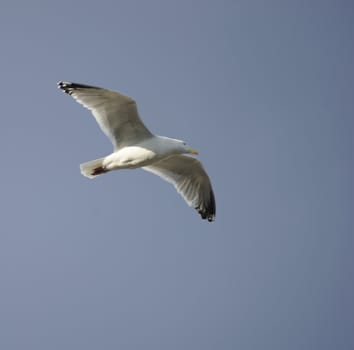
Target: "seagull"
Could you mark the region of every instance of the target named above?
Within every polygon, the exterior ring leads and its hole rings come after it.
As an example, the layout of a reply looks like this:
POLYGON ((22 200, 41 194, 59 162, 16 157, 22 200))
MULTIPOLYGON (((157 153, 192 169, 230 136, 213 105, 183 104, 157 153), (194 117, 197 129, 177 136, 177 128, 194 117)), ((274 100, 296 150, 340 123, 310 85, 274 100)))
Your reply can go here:
POLYGON ((91 111, 96 121, 104 133, 111 141, 113 145, 113 154, 81 164, 80 168, 82 175, 91 179, 113 170, 141 168, 158 176, 170 183, 173 184, 178 193, 182 196, 189 206, 194 207, 199 213, 202 219, 206 219, 210 222, 214 221, 216 209, 214 194, 210 180, 200 161, 193 157, 183 155, 187 154, 198 155, 197 151, 193 150, 186 142, 168 137, 154 135, 144 124, 139 115, 136 102, 132 98, 115 91, 93 86, 69 82, 61 81, 57 83, 59 89, 73 97, 76 101, 91 111))

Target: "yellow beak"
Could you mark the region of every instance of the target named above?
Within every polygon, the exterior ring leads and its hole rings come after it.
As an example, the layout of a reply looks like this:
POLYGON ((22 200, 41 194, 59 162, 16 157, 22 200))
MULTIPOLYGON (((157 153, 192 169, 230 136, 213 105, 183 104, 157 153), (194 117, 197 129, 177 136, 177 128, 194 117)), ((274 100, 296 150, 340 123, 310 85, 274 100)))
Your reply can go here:
POLYGON ((199 153, 196 151, 192 149, 189 149, 189 153, 194 155, 198 155, 199 153))

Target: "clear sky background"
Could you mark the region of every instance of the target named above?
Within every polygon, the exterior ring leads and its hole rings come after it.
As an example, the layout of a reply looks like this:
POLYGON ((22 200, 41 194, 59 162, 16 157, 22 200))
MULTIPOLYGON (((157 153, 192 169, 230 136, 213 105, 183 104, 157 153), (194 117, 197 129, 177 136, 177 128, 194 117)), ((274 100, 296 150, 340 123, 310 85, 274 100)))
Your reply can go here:
POLYGON ((1 170, 0 193, 1 226, 0 243, 0 348, 6 350, 139 349, 304 350, 354 350, 354 224, 353 220, 354 196, 353 136, 354 132, 354 6, 352 1, 282 1, 278 0, 190 1, 4 1, 0 10, 1 116, 0 139, 1 170), (140 171, 113 172, 91 181, 81 176, 78 164, 111 153, 111 144, 99 129, 90 113, 56 88, 59 79, 116 89, 135 98, 145 124, 155 133, 185 140, 196 149, 212 180, 217 202, 216 223, 206 222, 178 196, 172 186, 151 174, 140 171))

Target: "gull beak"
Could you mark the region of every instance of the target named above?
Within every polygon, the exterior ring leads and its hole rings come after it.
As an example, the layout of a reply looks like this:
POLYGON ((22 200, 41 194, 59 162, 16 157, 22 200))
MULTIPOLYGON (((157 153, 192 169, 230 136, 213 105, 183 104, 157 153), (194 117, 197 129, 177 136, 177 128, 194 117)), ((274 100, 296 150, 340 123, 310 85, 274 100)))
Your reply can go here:
POLYGON ((196 155, 200 154, 198 152, 192 149, 190 149, 188 150, 190 154, 196 155))

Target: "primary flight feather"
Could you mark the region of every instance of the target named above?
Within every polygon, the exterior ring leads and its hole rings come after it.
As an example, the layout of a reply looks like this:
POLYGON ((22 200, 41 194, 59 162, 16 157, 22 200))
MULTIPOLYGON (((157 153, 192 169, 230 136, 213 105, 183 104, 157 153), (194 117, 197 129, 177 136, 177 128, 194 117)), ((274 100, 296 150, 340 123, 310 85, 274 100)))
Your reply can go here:
POLYGON ((140 118, 135 100, 118 92, 93 86, 60 81, 57 86, 66 93, 70 95, 79 103, 90 110, 102 130, 112 142, 114 147, 114 152, 105 157, 84 163, 80 165, 81 172, 85 177, 93 178, 99 175, 113 170, 141 168, 159 176, 173 185, 189 205, 197 209, 202 218, 212 222, 215 218, 215 199, 210 180, 201 163, 196 159, 182 154, 198 154, 183 141, 155 135, 149 131, 140 118))

